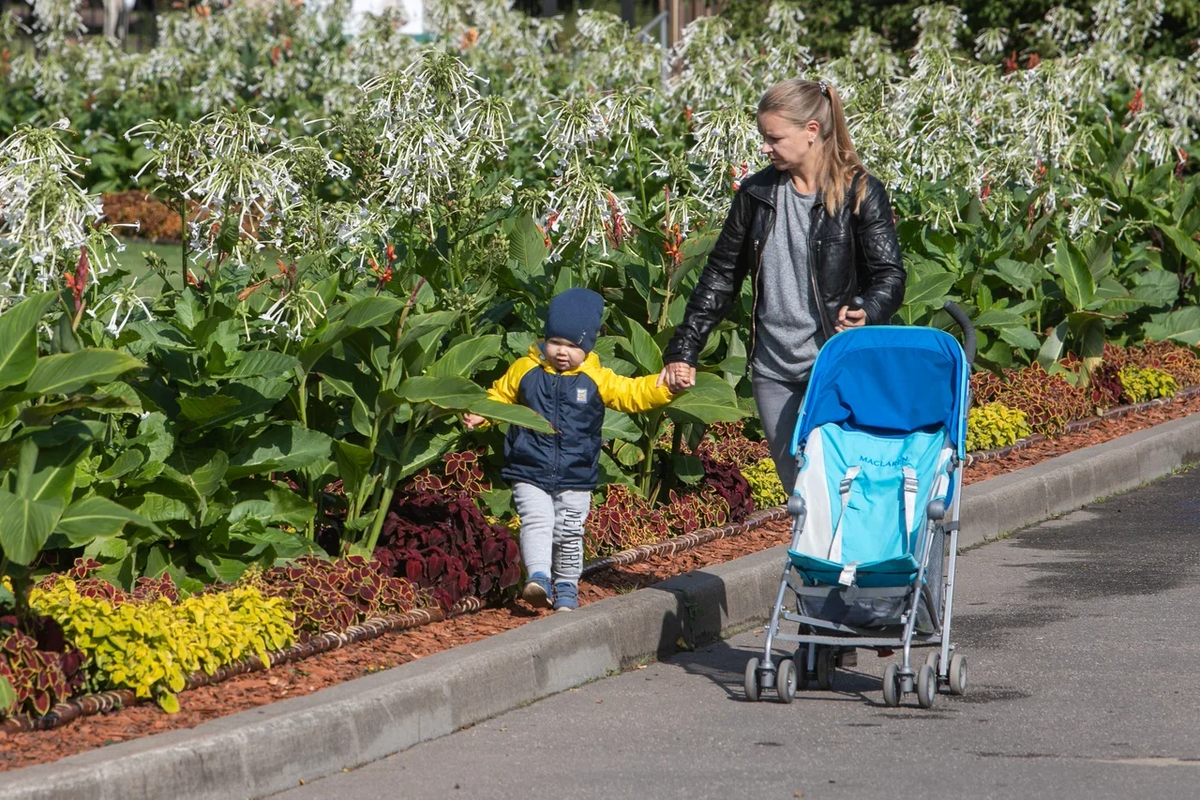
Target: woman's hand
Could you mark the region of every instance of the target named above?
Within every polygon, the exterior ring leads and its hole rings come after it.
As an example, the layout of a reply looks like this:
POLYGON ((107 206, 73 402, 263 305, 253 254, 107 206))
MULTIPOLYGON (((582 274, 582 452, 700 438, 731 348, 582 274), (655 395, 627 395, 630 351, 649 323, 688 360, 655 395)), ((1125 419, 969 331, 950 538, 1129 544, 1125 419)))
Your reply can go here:
POLYGON ((837 325, 835 327, 835 332, 841 332, 853 328, 862 327, 866 325, 867 321, 867 315, 864 309, 847 306, 843 306, 839 309, 837 325))
POLYGON ((486 421, 485 418, 477 414, 471 413, 465 413, 462 418, 464 424, 467 429, 472 430, 481 425, 486 421))
POLYGON ((665 365, 660 373, 656 386, 661 387, 665 384, 673 394, 679 393, 695 385, 696 368, 684 362, 674 362, 665 365))

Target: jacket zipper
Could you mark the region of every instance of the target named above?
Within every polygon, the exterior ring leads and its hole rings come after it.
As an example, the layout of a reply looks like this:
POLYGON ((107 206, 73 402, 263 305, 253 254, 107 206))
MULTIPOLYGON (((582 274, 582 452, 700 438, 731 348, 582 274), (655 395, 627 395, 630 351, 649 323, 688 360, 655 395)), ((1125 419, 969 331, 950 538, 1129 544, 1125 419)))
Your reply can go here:
POLYGON ((561 437, 562 439, 559 419, 560 415, 561 387, 561 376, 557 371, 552 373, 554 386, 553 425, 556 433, 553 437, 554 445, 554 450, 552 463, 551 482, 552 490, 558 490, 558 468, 561 457, 560 449, 561 437))
POLYGON ((808 260, 808 269, 822 330, 827 341, 832 337, 831 326, 827 321, 824 300, 818 284, 815 254, 816 243, 813 234, 816 228, 816 214, 818 207, 823 210, 823 206, 815 203, 810 213, 810 226, 807 238, 808 260))
POLYGON ((754 358, 754 349, 756 342, 757 307, 759 298, 758 281, 761 275, 761 266, 765 250, 765 245, 773 228, 776 210, 773 206, 766 204, 771 210, 770 224, 765 227, 766 232, 762 240, 754 239, 754 246, 757 251, 757 259, 752 284, 752 297, 751 332, 746 369, 748 375, 754 358))

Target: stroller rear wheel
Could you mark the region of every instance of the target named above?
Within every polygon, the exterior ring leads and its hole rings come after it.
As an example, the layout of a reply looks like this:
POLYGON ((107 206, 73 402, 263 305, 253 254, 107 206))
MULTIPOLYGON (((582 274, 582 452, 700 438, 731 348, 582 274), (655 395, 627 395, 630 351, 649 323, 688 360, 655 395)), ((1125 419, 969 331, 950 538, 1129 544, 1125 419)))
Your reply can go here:
POLYGON ((746 699, 751 702, 757 702, 760 698, 760 689, 758 671, 760 662, 758 658, 754 657, 749 660, 746 666, 744 681, 744 687, 746 699))
POLYGON ((776 689, 779 700, 786 705, 792 703, 795 697, 797 682, 797 671, 795 663, 792 659, 783 658, 778 664, 776 678, 776 689))
POLYGON ((817 682, 820 689, 828 692, 833 689, 836 670, 836 664, 837 652, 831 647, 822 647, 818 653, 816 661, 817 682))
POLYGON ((899 706, 900 699, 900 690, 898 672, 898 667, 894 664, 889 664, 885 670, 883 677, 883 699, 886 706, 894 708, 899 706))

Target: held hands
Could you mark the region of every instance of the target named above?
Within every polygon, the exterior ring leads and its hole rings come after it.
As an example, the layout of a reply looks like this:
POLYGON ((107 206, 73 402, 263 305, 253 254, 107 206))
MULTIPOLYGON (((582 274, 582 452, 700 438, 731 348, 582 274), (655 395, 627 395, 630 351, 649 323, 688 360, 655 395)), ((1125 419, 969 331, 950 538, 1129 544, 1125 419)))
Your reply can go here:
POLYGON ((462 418, 464 425, 468 430, 472 430, 481 425, 485 422, 485 418, 477 414, 471 413, 465 413, 462 418))
POLYGON ((695 385, 696 368, 684 362, 673 362, 664 366, 658 378, 656 386, 661 387, 665 384, 671 393, 677 394, 695 385))
POLYGON ((862 327, 866 325, 867 317, 865 310, 848 306, 842 306, 839 310, 837 323, 835 327, 835 332, 841 332, 853 328, 862 327))

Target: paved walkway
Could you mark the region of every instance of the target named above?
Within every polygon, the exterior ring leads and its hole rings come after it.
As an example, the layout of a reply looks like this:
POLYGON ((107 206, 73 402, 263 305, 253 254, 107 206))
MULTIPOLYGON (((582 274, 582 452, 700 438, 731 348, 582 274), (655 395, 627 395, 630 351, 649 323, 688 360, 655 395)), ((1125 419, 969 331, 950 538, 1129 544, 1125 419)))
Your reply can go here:
POLYGON ((745 632, 710 647, 581 687, 351 772, 277 795, 288 800, 382 798, 597 798, 930 798, 1178 798, 1200 795, 1200 475, 1200 471, 1179 475, 961 556, 956 608, 956 637, 970 664, 970 691, 963 699, 942 695, 933 709, 883 707, 879 679, 888 661, 862 650, 858 667, 841 674, 835 692, 804 691, 793 705, 743 702, 741 685, 744 663, 762 643, 762 629, 745 632))

